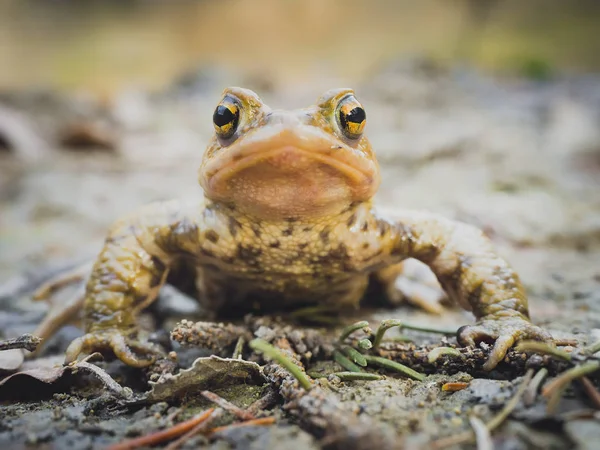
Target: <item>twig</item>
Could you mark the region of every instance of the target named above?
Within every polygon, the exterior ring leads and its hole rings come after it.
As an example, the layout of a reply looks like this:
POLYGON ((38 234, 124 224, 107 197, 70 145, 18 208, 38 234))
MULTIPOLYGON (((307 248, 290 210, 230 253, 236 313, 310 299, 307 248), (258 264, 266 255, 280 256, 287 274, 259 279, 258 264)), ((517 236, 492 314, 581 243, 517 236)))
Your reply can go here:
POLYGON ((243 410, 225 399, 214 393, 210 391, 206 390, 201 392, 201 395, 214 403, 226 411, 232 414, 242 420, 252 420, 256 418, 252 413, 243 410))
POLYGON ((584 389, 588 395, 593 404, 596 409, 600 409, 600 393, 595 387, 588 377, 584 376, 579 380, 582 384, 584 389))
POLYGON ((364 380, 368 381, 373 380, 378 380, 384 378, 378 374, 362 372, 361 373, 353 372, 337 372, 332 374, 336 376, 341 379, 339 380, 345 381, 349 381, 364 380))
POLYGON ((448 347, 437 347, 429 352, 427 356, 428 362, 432 364, 438 360, 440 356, 444 355, 446 356, 459 357, 460 359, 464 359, 463 354, 458 350, 454 348, 448 347))
POLYGON ((599 351, 600 351, 600 341, 599 341, 592 344, 589 346, 584 348, 584 352, 588 354, 592 355, 599 351))
POLYGON ((524 377, 524 378, 516 393, 504 407, 487 425, 488 428, 491 432, 501 425, 504 421, 512 412, 515 409, 524 393, 532 378, 534 373, 533 369, 529 369, 524 377))
POLYGON ((341 333, 339 338, 339 342, 343 342, 349 335, 356 331, 360 329, 364 329, 369 327, 369 325, 368 321, 359 321, 344 328, 341 333))
POLYGON ((166 417, 166 422, 168 423, 172 421, 182 412, 182 408, 178 408, 176 409, 166 417))
POLYGON ((557 409, 561 399, 568 385, 562 385, 555 388, 553 392, 549 397, 547 402, 546 409, 548 414, 554 414, 557 409))
POLYGON ((218 408, 203 421, 198 424, 193 428, 185 434, 178 439, 167 446, 164 450, 176 450, 184 444, 194 436, 198 434, 204 434, 208 432, 211 425, 217 420, 223 416, 225 410, 218 408))
POLYGON ((17 349, 23 349, 27 350, 31 352, 35 351, 39 345, 42 341, 44 340, 36 336, 29 334, 24 334, 16 338, 0 341, 0 351, 6 350, 17 349))
POLYGON ((257 351, 274 360, 292 374, 304 389, 309 390, 313 387, 310 380, 300 367, 295 364, 276 348, 261 339, 254 339, 249 344, 250 348, 257 351))
POLYGON ((452 435, 447 437, 441 438, 430 443, 429 448, 433 450, 444 449, 460 444, 467 443, 475 438, 474 432, 470 430, 461 433, 452 435))
POLYGON ((243 336, 240 336, 237 342, 233 352, 232 359, 241 359, 242 357, 243 348, 245 343, 245 340, 243 336))
POLYGON ((567 384, 576 379, 596 371, 600 368, 600 362, 596 361, 591 361, 575 367, 564 372, 550 383, 544 387, 542 392, 544 396, 551 395, 554 390, 559 387, 567 384))
POLYGON ((564 391, 569 384, 574 380, 594 372, 600 369, 600 361, 591 361, 572 368, 564 372, 547 385, 542 390, 542 395, 548 399, 547 410, 550 413, 554 413, 556 409, 564 391))
MULTIPOLYGON (((345 357, 342 353, 337 350, 334 350, 333 355, 334 361, 338 363, 341 367, 351 372, 362 372, 362 370, 359 366, 355 364, 349 359, 345 357)), ((366 358, 364 355, 363 358, 366 358)))
POLYGON ((491 434, 489 429, 482 420, 475 416, 470 416, 469 420, 474 432, 476 440, 477 446, 477 450, 493 450, 494 448, 493 443, 491 438, 491 434))
POLYGON ((377 330, 373 343, 373 349, 377 349, 379 346, 387 330, 394 327, 399 327, 403 324, 400 320, 388 319, 390 320, 385 320, 381 322, 377 330))
POLYGON ((567 338, 555 338, 554 340, 553 338, 554 344, 554 345, 559 346, 570 346, 575 347, 579 346, 579 343, 577 339, 567 338))
POLYGON ((381 357, 373 356, 369 355, 365 355, 365 359, 367 360, 367 363, 375 365, 397 372, 401 373, 409 377, 419 381, 423 381, 425 379, 425 375, 421 374, 418 372, 404 365, 388 359, 381 357))
POLYGON ((69 367, 73 369, 84 369, 94 374, 104 385, 107 389, 119 397, 126 399, 132 397, 132 390, 129 388, 124 388, 118 383, 105 371, 99 367, 86 361, 79 361, 69 367))
POLYGON ((552 356, 556 358, 561 359, 565 361, 571 361, 572 357, 571 354, 559 349, 555 347, 542 342, 534 341, 521 341, 515 348, 516 351, 521 352, 530 352, 543 354, 552 356))
POLYGON ((535 375, 532 379, 524 394, 524 401, 525 405, 532 405, 536 398, 541 384, 548 375, 548 370, 543 366, 535 375))
POLYGON ((269 390, 269 392, 262 397, 251 404, 246 410, 253 414, 257 414, 258 412, 263 411, 269 408, 277 403, 279 396, 277 392, 273 390, 269 390))
POLYGON ((266 426, 271 425, 275 423, 275 417, 267 417, 265 418, 260 418, 239 423, 218 427, 210 431, 211 434, 221 432, 232 428, 236 428, 250 426, 266 426))
POLYGON ((367 366, 367 362, 365 358, 362 354, 352 347, 348 346, 343 346, 341 349, 346 355, 350 359, 355 363, 362 367, 363 367, 367 366))
POLYGON ((132 439, 126 440, 120 443, 111 446, 106 450, 127 450, 134 449, 138 447, 155 445, 175 438, 189 431, 207 419, 214 411, 214 407, 190 419, 167 429, 152 433, 147 435, 132 439))

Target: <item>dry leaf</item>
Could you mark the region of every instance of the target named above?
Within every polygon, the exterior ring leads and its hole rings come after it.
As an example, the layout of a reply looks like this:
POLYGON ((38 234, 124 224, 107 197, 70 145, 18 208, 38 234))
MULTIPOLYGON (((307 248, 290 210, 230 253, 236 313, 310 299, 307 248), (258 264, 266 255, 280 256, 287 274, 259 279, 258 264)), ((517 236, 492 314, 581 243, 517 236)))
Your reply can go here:
POLYGON ((0 372, 13 372, 19 369, 23 363, 24 359, 23 351, 20 349, 12 349, 10 350, 0 351, 0 372))
POLYGON ((1 380, 0 381, 0 386, 4 385, 7 382, 13 378, 27 376, 48 384, 52 383, 59 379, 63 374, 66 369, 62 366, 56 366, 54 367, 42 367, 30 369, 15 373, 1 380))
POLYGON ((183 396, 189 393, 198 393, 215 385, 222 386, 234 384, 262 384, 266 382, 263 376, 259 365, 253 362, 235 359, 222 358, 213 356, 196 359, 190 368, 180 371, 177 375, 166 374, 155 383, 151 383, 152 388, 148 395, 147 399, 151 401, 161 401, 183 396))

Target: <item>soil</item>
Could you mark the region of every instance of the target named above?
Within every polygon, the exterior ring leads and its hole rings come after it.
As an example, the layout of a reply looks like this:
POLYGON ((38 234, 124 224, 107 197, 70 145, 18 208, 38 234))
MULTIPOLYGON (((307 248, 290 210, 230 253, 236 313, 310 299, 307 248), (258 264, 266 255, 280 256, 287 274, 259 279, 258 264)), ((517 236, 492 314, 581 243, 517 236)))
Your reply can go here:
MULTIPOLYGON (((559 76, 545 81, 486 75, 465 67, 440 68, 424 60, 399 61, 377 69, 354 89, 368 113, 368 132, 381 164, 383 180, 378 202, 396 207, 427 209, 482 227, 520 274, 529 292, 532 319, 559 337, 575 339, 583 346, 600 339, 600 76, 559 76)), ((107 228, 117 217, 153 200, 201 197, 195 171, 212 128, 209 118, 220 91, 228 84, 254 88, 273 107, 298 107, 312 103, 325 89, 345 82, 334 78, 306 80, 301 84, 283 85, 222 70, 193 72, 163 91, 126 91, 107 99, 36 91, 1 94, 0 107, 0 339, 33 331, 49 305, 30 300, 33 289, 50 276, 91 257, 100 249, 107 228)), ((159 402, 138 401, 169 364, 153 373, 124 367, 119 362, 98 362, 120 385, 132 388, 134 401, 120 399, 91 373, 64 373, 48 384, 23 375, 0 385, 0 448, 98 449, 188 418, 212 405, 198 393, 159 402)), ((486 423, 514 396, 525 372, 508 366, 488 375, 440 369, 420 382, 383 371, 381 380, 340 382, 333 377, 320 388, 334 399, 335 408, 365 419, 343 428, 348 448, 364 445, 351 434, 361 435, 361 427, 377 427, 396 436, 398 448, 431 448, 431 441, 472 429, 468 418, 473 414, 486 423), (440 388, 446 382, 467 382, 467 388, 453 393, 440 388)), ((594 448, 600 436, 600 422, 589 397, 578 384, 567 390, 555 413, 549 413, 541 396, 530 406, 520 402, 503 426, 491 435, 496 449, 565 448, 594 448)), ((290 449, 332 447, 338 442, 306 417, 301 402, 283 393, 263 414, 276 416, 275 426, 231 428, 210 437, 192 438, 182 448, 290 449)), ((405 305, 395 310, 369 310, 343 318, 345 325, 366 318, 375 328, 381 319, 397 318, 410 323, 455 329, 473 320, 469 314, 449 307, 442 316, 433 316, 405 305)), ((198 319, 202 314, 185 295, 170 291, 144 316, 160 342, 181 318, 198 319)), ((245 409, 282 380, 264 379, 249 384, 212 385, 212 391, 245 409)), ((48 368, 56 364, 69 341, 82 332, 72 325, 59 331, 43 348, 48 368)), ((417 345, 454 345, 455 340, 426 332, 406 331, 417 345)), ((176 347, 182 368, 212 352, 176 347)), ((319 364, 330 364, 331 353, 324 349, 308 363, 304 355, 297 355, 310 373, 319 364)), ((243 357, 265 363, 246 347, 243 357)), ((317 332, 325 338, 338 332, 330 328, 317 332)), ((56 296, 58 301, 69 295, 69 288, 56 296)), ((230 358, 230 347, 216 353, 230 358)), ((455 448, 474 448, 472 440, 455 448)), ((232 415, 225 415, 221 422, 231 423, 232 415)))

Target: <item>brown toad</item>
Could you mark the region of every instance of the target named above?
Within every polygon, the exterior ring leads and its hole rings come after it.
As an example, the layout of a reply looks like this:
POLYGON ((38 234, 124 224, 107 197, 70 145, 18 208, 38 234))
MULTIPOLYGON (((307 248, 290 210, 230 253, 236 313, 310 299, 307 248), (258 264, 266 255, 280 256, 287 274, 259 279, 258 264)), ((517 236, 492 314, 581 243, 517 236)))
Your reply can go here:
POLYGON ((319 305, 338 309, 357 308, 370 282, 379 283, 388 297, 396 297, 396 278, 401 275, 403 259, 414 258, 429 266, 448 295, 475 315, 477 324, 460 328, 458 338, 463 345, 474 345, 481 340, 496 342, 485 369, 493 369, 515 342, 521 339, 551 340, 550 334, 530 323, 526 296, 518 277, 505 260, 498 256, 481 230, 425 212, 376 209, 371 202, 380 182, 378 162, 364 133, 367 114, 350 89, 334 89, 324 94, 313 107, 292 111, 271 110, 254 92, 239 88, 226 89, 213 117, 215 131, 200 166, 199 179, 206 198, 202 204, 185 205, 175 201, 149 205, 112 226, 86 286, 83 315, 86 334, 72 342, 67 351, 66 362, 98 349, 110 349, 124 362, 135 367, 150 364, 154 358, 140 358, 153 352, 149 345, 137 339, 136 314, 154 300, 170 269, 181 262, 196 268, 199 299, 210 311, 236 313, 319 305))

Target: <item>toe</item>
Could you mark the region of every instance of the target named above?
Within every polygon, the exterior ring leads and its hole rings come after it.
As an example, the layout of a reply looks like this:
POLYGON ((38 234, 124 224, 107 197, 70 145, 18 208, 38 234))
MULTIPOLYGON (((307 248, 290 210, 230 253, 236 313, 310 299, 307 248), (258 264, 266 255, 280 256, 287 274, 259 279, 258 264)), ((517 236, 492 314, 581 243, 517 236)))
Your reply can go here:
POLYGON ((83 354, 90 354, 95 351, 99 350, 103 350, 110 347, 109 339, 103 334, 88 333, 72 341, 66 351, 65 364, 69 364, 78 359, 79 356, 83 354))
POLYGON ((84 337, 79 337, 72 341, 68 347, 66 351, 64 363, 66 365, 70 364, 76 360, 79 355, 83 352, 84 342, 84 337))
POLYGON ((515 342, 515 337, 511 334, 506 335, 502 335, 497 339, 491 352, 486 362, 483 367, 484 370, 489 371, 495 368, 505 357, 509 349, 513 346, 515 342))
POLYGON ((525 331, 523 339, 528 339, 540 341, 550 344, 554 344, 555 341, 550 333, 537 326, 531 326, 525 331))
POLYGON ((463 346, 469 346, 474 347, 480 342, 484 341, 489 342, 493 342, 496 337, 491 334, 489 330, 484 327, 476 325, 474 326, 467 326, 460 327, 457 331, 457 339, 459 343, 463 346))
POLYGON ((130 366, 139 368, 146 367, 154 363, 155 358, 145 359, 140 358, 133 353, 127 343, 124 336, 120 333, 116 333, 111 336, 110 345, 115 354, 121 361, 130 366))

